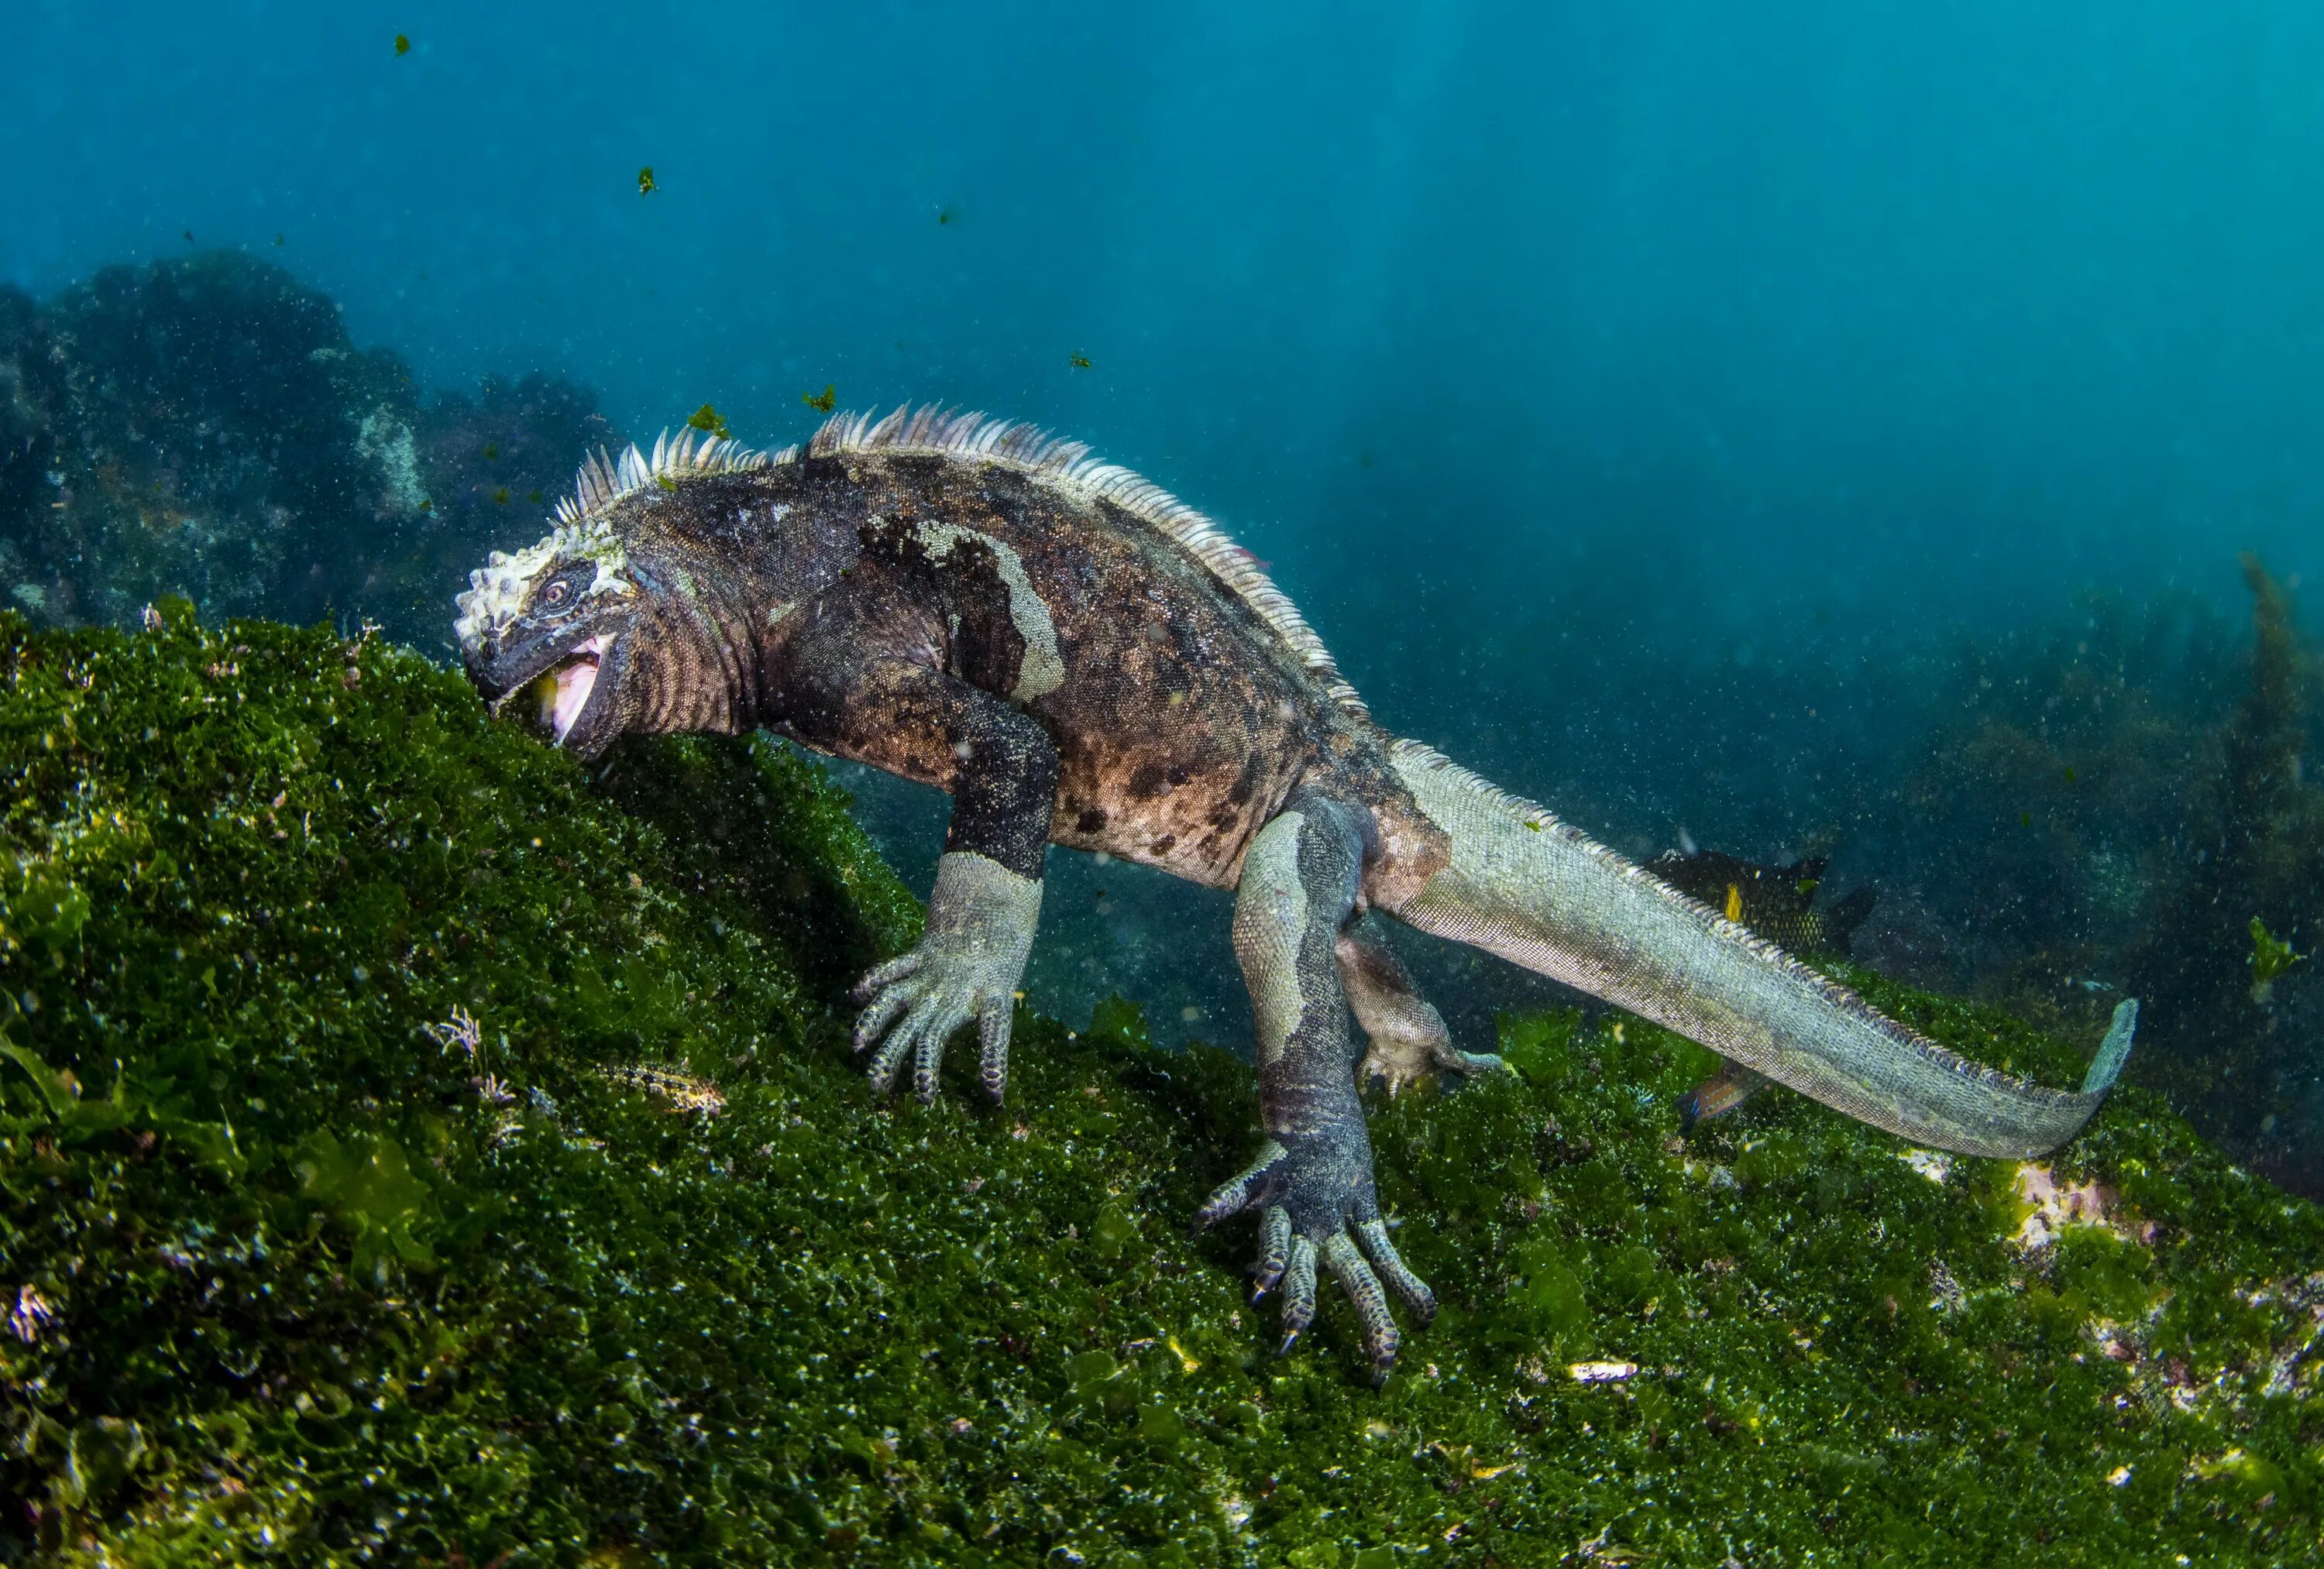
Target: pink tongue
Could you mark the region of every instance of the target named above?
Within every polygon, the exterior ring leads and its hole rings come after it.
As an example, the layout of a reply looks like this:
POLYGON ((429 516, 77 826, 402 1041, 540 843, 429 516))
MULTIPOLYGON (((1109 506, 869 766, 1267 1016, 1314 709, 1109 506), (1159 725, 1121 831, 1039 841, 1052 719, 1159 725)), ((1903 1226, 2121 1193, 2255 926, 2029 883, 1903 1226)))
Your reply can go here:
MULTIPOLYGON (((551 717, 554 739, 560 743, 580 713, 593 689, 600 667, 595 661, 575 663, 558 670, 551 717)), ((597 639, 592 639, 579 650, 594 654, 598 650, 597 639)))

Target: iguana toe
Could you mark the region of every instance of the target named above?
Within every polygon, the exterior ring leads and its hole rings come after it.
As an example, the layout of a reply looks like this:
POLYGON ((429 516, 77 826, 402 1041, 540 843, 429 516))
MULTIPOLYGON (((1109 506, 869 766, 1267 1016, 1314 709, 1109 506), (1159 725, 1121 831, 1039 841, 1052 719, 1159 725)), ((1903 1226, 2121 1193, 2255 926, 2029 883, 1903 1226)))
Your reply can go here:
POLYGON ((1368 1178, 1353 1185, 1315 1181, 1318 1151, 1309 1151, 1306 1159, 1271 1139, 1252 1165, 1217 1189, 1197 1213, 1196 1230, 1248 1209, 1259 1212, 1259 1251, 1252 1267, 1254 1301, 1280 1288, 1284 1353, 1289 1352, 1315 1319, 1319 1263, 1338 1281, 1356 1310, 1376 1385, 1384 1383, 1396 1360, 1401 1338, 1388 1299, 1392 1292, 1424 1326, 1436 1311, 1433 1292, 1403 1263, 1377 1210, 1368 1178))
POLYGON ((1039 905, 1040 885, 973 853, 952 852, 943 858, 922 940, 911 950, 872 969, 854 989, 855 999, 865 1005, 853 1034, 858 1054, 879 1047, 869 1067, 874 1086, 885 1092, 908 1055, 914 1064, 914 1090, 925 1103, 935 1099, 944 1050, 954 1032, 973 1020, 979 1028, 982 1078, 989 1096, 999 1102, 1004 1090, 1016 986, 1021 978, 1039 905))

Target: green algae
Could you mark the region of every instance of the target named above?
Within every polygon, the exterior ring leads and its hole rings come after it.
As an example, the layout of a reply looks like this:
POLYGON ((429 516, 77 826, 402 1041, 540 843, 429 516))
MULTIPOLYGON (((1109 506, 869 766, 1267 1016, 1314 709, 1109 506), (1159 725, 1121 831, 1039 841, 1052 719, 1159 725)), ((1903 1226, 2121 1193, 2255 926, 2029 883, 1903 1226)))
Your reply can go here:
MULTIPOLYGON (((2324 1429, 2310 1344, 2324 1305, 2319 1215, 2230 1167, 2144 1091, 2124 1089, 2049 1175, 2099 1194, 2110 1215, 2030 1252, 2015 1240, 2034 1205, 2006 1162, 1915 1167, 1895 1141, 1785 1096, 1682 1137, 1673 1108, 1709 1056, 1653 1027, 1555 1014, 1504 1022, 1511 1072, 1379 1107, 1374 1139, 1400 1246, 1444 1301, 1378 1395, 1340 1303, 1290 1358, 1240 1290, 1247 1231, 1186 1240, 1185 1217, 1254 1141, 1249 1070, 1221 1052, 1154 1051, 1134 1005, 1110 1004, 1079 1032, 1022 1011, 1010 1106, 978 1106, 961 1064, 935 1107, 876 1100, 846 1057, 846 982, 913 937, 918 913, 810 763, 767 743, 668 742, 619 752, 596 777, 487 717, 459 679, 379 643, 251 622, 205 632, 177 605, 148 634, 0 632, 0 1284, 22 1329, 0 1335, 0 1493, 30 1502, 0 1522, 5 1561, 769 1562, 1417 1563, 2278 1563, 2318 1551, 2324 1429), (671 1078, 716 1086, 723 1110, 673 1110, 671 1078), (1583 1360, 1636 1364, 1630 1377, 1582 1385, 1567 1370, 1583 1360)), ((1852 975, 1880 1004, 1978 1059, 2071 1084, 2082 1054, 2005 1014, 1852 975)))

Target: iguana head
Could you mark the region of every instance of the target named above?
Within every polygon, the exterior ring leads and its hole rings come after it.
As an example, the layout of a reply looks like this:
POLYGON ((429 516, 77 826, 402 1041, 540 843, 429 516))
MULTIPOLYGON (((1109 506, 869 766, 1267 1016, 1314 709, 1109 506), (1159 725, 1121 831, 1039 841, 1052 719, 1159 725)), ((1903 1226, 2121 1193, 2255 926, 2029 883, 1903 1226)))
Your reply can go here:
POLYGON ((655 524, 656 504, 683 476, 763 467, 767 459, 725 440, 696 444, 690 432, 658 442, 650 458, 632 445, 616 460, 598 454, 581 471, 575 495, 559 502, 554 531, 526 551, 493 553, 457 600, 456 634, 469 675, 494 710, 533 725, 550 741, 586 758, 595 757, 626 731, 647 729, 648 692, 672 687, 670 664, 699 665, 687 656, 703 633, 663 590, 672 566, 655 524))

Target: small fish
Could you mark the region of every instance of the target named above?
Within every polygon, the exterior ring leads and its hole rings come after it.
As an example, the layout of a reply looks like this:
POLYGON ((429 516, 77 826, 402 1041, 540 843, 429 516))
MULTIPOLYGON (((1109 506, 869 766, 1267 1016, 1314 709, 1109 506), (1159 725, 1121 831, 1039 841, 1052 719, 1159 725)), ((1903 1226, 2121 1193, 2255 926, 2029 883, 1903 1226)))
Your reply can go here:
POLYGON ((639 170, 637 180, 639 193, 642 196, 653 193, 657 188, 653 170, 651 166, 643 166, 639 170))
POLYGON ((832 412, 835 407, 835 384, 828 384, 820 394, 802 393, 802 401, 809 407, 825 413, 832 412))
POLYGON ((1811 857, 1785 866, 1758 866, 1717 851, 1698 851, 1691 855, 1672 851, 1649 863, 1646 869, 1665 884, 1720 911, 1727 918, 1794 952, 1827 952, 1845 958, 1854 931, 1877 903, 1877 893, 1868 886, 1821 910, 1814 904, 1829 858, 1811 857))
MULTIPOLYGON (((1674 889, 1716 906, 1729 919, 1789 950, 1847 955, 1853 932, 1877 903, 1877 892, 1868 885, 1821 910, 1814 903, 1828 861, 1824 857, 1805 858, 1788 866, 1758 866, 1717 851, 1700 850, 1682 833, 1685 851, 1667 853, 1648 864, 1646 870, 1674 889)), ((1692 1091, 1679 1106, 1682 1125, 1687 1127, 1735 1109, 1769 1080, 1737 1061, 1722 1060, 1720 1071, 1692 1091)))
POLYGON ((1720 1071, 1691 1091, 1679 1106, 1682 1126, 1690 1129, 1698 1124, 1733 1111, 1769 1081, 1766 1077, 1738 1062, 1723 1059, 1720 1071))
POLYGON ((411 46, 410 41, 406 34, 399 33, 394 36, 393 46, 395 54, 400 57, 409 54, 411 46))
POLYGON ((1076 353, 1071 356, 1070 363, 1074 369, 1086 369, 1091 368, 1092 362, 1085 354, 1076 353))
POLYGON ((729 439, 731 435, 727 422, 710 403, 706 403, 688 417, 687 424, 691 428, 706 433, 718 439, 729 439))

